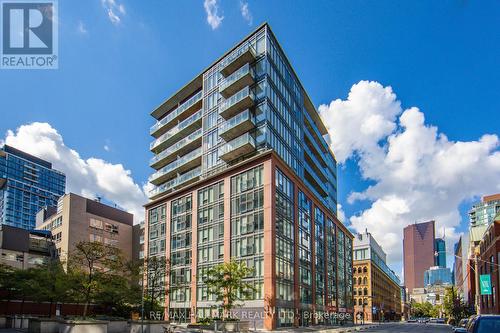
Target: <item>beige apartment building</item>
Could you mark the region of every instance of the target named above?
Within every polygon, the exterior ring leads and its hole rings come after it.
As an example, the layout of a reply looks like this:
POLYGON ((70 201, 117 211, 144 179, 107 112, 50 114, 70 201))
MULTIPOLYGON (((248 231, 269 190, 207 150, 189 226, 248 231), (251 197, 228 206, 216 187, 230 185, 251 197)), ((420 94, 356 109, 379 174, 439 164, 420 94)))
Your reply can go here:
POLYGON ((48 207, 38 212, 36 219, 36 229, 51 231, 57 253, 62 260, 66 259, 68 254, 73 250, 76 244, 82 241, 96 241, 115 246, 121 250, 125 258, 129 260, 132 259, 132 253, 133 215, 120 209, 109 206, 98 201, 89 199, 72 193, 63 195, 58 201, 57 207, 48 207))

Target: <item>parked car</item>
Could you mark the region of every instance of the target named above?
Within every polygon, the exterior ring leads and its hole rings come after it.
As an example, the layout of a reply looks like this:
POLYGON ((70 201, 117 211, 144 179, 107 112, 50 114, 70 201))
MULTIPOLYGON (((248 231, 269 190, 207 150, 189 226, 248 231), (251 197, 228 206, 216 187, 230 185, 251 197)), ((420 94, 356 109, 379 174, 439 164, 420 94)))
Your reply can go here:
POLYGON ((500 332, 500 315, 477 315, 470 318, 467 327, 467 333, 487 333, 500 332))
POLYGON ((466 328, 468 321, 468 319, 467 318, 463 318, 465 319, 461 319, 458 323, 456 327, 455 325, 452 329, 454 333, 467 333, 467 329, 466 328))
POLYGON ((409 323, 412 323, 417 322, 417 319, 415 318, 410 318, 406 321, 409 323))

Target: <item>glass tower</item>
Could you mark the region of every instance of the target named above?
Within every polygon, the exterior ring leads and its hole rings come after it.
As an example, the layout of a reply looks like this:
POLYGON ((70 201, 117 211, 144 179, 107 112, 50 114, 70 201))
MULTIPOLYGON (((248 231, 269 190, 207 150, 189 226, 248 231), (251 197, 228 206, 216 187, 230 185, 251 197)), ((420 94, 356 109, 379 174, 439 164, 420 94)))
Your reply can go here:
POLYGON ((0 151, 0 223, 8 225, 18 227, 30 230, 35 228, 36 222, 36 213, 41 209, 48 206, 57 206, 57 199, 65 193, 65 183, 66 179, 64 174, 56 170, 52 169, 51 163, 23 152, 7 145, 4 146, 0 151))
POLYGON ((352 290, 352 235, 337 218, 337 191, 336 160, 325 139, 326 129, 269 26, 263 24, 154 110, 151 114, 157 121, 149 130, 154 139, 150 146, 153 156, 149 164, 154 170, 149 180, 153 186, 147 206, 147 255, 164 257, 171 262, 171 271, 164 284, 170 287, 169 296, 164 299, 165 313, 172 320, 195 321, 208 316, 218 316, 214 297, 208 293, 203 277, 207 269, 219 263, 231 260, 243 261, 255 271, 245 279, 255 287, 255 292, 237 312, 253 313, 258 320, 257 326, 269 329, 295 325, 337 324, 350 319, 353 309, 352 290), (330 316, 341 311, 342 316, 330 316))
POLYGON ((436 250, 435 259, 435 266, 438 266, 444 268, 446 267, 446 249, 445 240, 441 238, 436 238, 435 241, 435 252, 436 250))

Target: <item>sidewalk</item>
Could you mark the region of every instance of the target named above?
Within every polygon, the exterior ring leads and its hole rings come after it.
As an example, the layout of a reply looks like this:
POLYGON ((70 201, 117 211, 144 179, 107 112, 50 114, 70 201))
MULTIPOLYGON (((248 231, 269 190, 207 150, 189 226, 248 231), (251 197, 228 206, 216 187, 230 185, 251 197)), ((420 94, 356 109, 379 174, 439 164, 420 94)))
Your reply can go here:
POLYGON ((336 327, 326 326, 304 327, 292 328, 288 328, 278 329, 274 331, 256 330, 259 332, 266 332, 273 333, 271 332, 288 333, 335 333, 354 332, 361 331, 376 327, 381 324, 366 324, 364 325, 360 325, 340 326, 336 327))

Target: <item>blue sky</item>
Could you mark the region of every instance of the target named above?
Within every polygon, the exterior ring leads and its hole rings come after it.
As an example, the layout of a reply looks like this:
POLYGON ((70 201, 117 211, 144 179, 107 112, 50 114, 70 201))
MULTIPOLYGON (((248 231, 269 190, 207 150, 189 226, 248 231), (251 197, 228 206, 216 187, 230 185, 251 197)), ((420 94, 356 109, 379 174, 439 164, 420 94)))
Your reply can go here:
MULTIPOLYGON (((48 123, 64 141, 65 146, 75 150, 92 170, 92 161, 101 160, 110 165, 122 164, 118 171, 130 170, 134 182, 142 187, 151 171, 147 165, 150 157, 148 128, 154 123, 149 112, 263 21, 268 21, 316 106, 338 99, 345 100, 352 86, 363 80, 375 81, 384 87, 390 86, 404 110, 416 105, 425 116, 425 124, 436 126, 451 141, 477 141, 485 134, 498 134, 500 75, 500 3, 496 1, 306 1, 217 1, 219 22, 215 28, 208 23, 203 1, 59 1, 59 70, 0 71, 0 132, 15 131, 19 126, 35 122, 48 123), (247 4, 247 16, 242 15, 242 4, 247 4)), ((374 198, 366 197, 351 204, 346 201, 351 192, 362 192, 369 186, 379 182, 377 176, 369 176, 357 165, 363 158, 363 149, 351 150, 344 165, 339 167, 339 200, 347 217, 359 216, 373 205, 374 198)), ((460 207, 462 215, 478 190, 474 188, 463 195, 460 207)), ((100 186, 88 185, 84 193, 91 195, 93 190, 106 192, 106 182, 95 177, 100 186)), ((391 121, 396 124, 391 133, 401 133, 399 112, 391 121)), ((464 215, 461 224, 454 227, 457 233, 466 229, 466 223, 464 215)), ((500 190, 499 179, 492 179, 493 187, 484 190, 500 190)), ((493 145, 486 157, 494 155, 499 146, 493 145)), ((389 134, 385 133, 379 143, 383 148, 389 134)), ((393 260, 399 273, 398 259, 396 255, 393 260)), ((142 197, 134 187, 136 200, 142 197)), ((332 113, 342 111, 333 106, 332 113)), ((123 198, 109 194, 117 201, 123 198)), ((125 200, 121 204, 125 206, 131 204, 125 200)))

